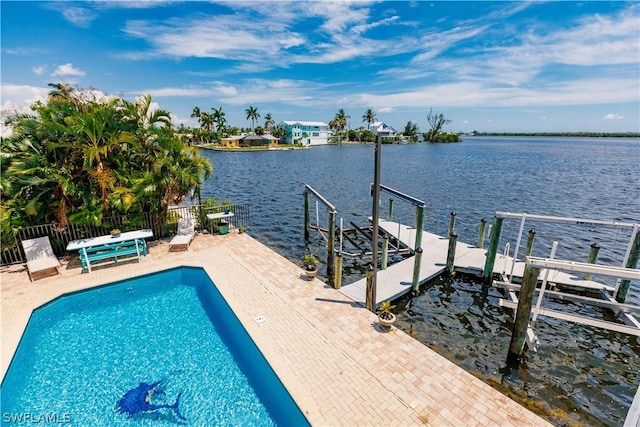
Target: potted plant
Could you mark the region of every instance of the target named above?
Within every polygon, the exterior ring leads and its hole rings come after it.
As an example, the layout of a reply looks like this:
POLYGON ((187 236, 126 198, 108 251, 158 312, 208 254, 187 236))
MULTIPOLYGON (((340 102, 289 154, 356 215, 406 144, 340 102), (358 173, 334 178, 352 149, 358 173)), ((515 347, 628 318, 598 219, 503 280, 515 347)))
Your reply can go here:
POLYGON ((301 261, 302 266, 304 267, 306 276, 310 279, 313 279, 317 273, 317 265, 320 263, 317 257, 311 254, 305 254, 301 261))
POLYGON ((381 303, 377 311, 380 324, 388 328, 390 328, 395 321, 397 317, 391 311, 396 305, 391 305, 390 301, 386 300, 381 303))
POLYGON ((121 232, 119 229, 114 229, 110 231, 111 237, 116 238, 120 236, 121 232))

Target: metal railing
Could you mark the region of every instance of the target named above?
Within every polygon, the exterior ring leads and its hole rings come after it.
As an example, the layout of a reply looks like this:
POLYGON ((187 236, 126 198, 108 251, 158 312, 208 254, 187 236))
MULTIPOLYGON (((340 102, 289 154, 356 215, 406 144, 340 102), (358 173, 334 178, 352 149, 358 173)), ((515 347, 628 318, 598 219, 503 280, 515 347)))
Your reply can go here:
POLYGON ((112 229, 119 229, 124 232, 141 229, 151 229, 155 240, 172 236, 176 233, 178 220, 183 217, 188 217, 194 219, 196 230, 202 232, 216 232, 219 220, 209 220, 205 215, 222 212, 227 209, 234 213, 233 217, 224 220, 237 228, 247 229, 250 224, 249 203, 243 203, 229 206, 206 207, 202 205, 196 205, 185 207, 175 207, 168 210, 166 217, 162 219, 158 214, 145 213, 141 215, 123 215, 104 218, 102 226, 69 224, 61 229, 56 223, 31 226, 17 229, 1 235, 1 265, 7 265, 27 262, 20 242, 24 240, 48 236, 55 255, 59 257, 65 254, 68 243, 73 240, 95 237, 109 234, 112 229))

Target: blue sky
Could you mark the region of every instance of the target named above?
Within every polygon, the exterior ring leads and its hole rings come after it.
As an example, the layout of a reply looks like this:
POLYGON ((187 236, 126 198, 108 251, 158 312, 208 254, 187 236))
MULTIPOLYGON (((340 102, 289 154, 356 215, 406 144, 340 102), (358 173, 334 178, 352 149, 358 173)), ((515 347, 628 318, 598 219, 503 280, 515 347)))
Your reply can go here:
POLYGON ((426 116, 430 108, 452 120, 446 130, 516 132, 541 131, 640 131, 640 3, 619 1, 453 2, 437 1, 331 2, 326 1, 178 2, 136 1, 53 2, 1 1, 1 104, 4 115, 47 97, 48 83, 62 81, 130 99, 149 92, 161 108, 171 111, 175 124, 196 125, 190 115, 195 105, 208 112, 221 106, 230 125, 249 127, 245 109, 254 105, 263 118, 269 112, 275 120, 330 121, 341 107, 351 116, 350 128, 363 126, 362 115, 370 107, 379 119, 402 131, 409 120, 417 123, 421 130, 428 130, 426 116))

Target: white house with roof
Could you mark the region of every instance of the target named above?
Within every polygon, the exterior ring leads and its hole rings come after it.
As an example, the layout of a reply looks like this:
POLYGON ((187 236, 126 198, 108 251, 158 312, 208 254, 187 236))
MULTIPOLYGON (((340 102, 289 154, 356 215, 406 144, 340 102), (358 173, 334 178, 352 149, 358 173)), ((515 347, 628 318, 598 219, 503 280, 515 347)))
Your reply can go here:
POLYGON ((278 125, 286 130, 285 142, 289 144, 316 145, 323 145, 328 144, 328 124, 323 122, 307 121, 281 121, 278 125))
POLYGON ((393 127, 388 125, 383 122, 376 121, 370 124, 369 129, 372 132, 377 136, 393 138, 397 135, 397 131, 393 127))

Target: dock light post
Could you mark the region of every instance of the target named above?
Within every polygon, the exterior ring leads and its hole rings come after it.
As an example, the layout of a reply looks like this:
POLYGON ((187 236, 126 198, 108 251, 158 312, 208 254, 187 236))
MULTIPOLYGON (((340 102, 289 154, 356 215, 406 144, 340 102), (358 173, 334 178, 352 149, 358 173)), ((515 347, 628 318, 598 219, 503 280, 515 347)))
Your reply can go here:
POLYGON ((381 140, 380 135, 376 135, 374 163, 374 182, 372 190, 372 218, 373 222, 372 239, 372 279, 367 282, 367 288, 365 305, 368 310, 375 312, 376 306, 376 295, 378 251, 379 216, 380 181, 380 176, 381 140))

